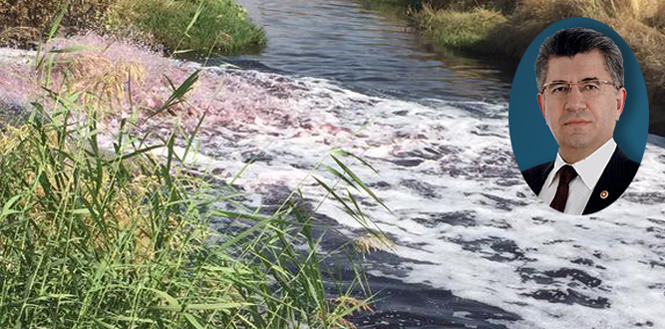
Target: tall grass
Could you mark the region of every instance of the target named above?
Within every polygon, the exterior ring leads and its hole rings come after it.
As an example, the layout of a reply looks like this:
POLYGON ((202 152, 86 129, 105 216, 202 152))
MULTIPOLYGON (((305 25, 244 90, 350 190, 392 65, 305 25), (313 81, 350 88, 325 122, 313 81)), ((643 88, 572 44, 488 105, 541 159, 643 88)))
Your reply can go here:
MULTIPOLYGON (((139 83, 141 70, 129 65, 97 75, 76 75, 97 65, 57 60, 63 52, 77 52, 81 47, 54 48, 37 54, 32 67, 46 96, 22 107, 31 115, 24 121, 0 129, 0 246, 0 328, 330 328, 353 327, 344 317, 355 311, 369 311, 367 301, 351 294, 354 289, 364 287, 360 274, 348 285, 331 292, 321 266, 326 257, 318 253, 321 236, 314 232, 313 210, 307 210, 300 192, 291 194, 276 211, 267 214, 244 207, 233 187, 208 184, 206 179, 193 175, 183 166, 192 152, 194 136, 202 125, 204 118, 187 134, 172 130, 167 134, 157 134, 140 126, 141 122, 121 115, 118 125, 109 125, 105 117, 113 107, 130 106, 129 113, 140 110, 131 86, 139 83), (210 229, 211 220, 229 222, 229 230, 218 232, 210 229), (225 208, 232 203, 238 211, 225 208), (164 156, 155 155, 161 149, 164 156)), ((354 160, 365 166, 370 165, 348 152, 335 151, 319 167, 337 182, 316 178, 321 187, 349 214, 367 228, 372 227, 354 195, 363 194, 382 205, 381 201, 344 162, 354 160)), ((195 70, 179 84, 171 83, 171 93, 151 108, 150 117, 161 118, 186 102, 187 96, 197 85, 202 72, 195 70)))
POLYGON ((60 105, 52 115, 39 109, 24 126, 9 129, 0 136, 0 205, 0 327, 122 328, 127 327, 156 328, 291 328, 305 325, 309 328, 330 328, 345 324, 344 316, 367 305, 342 291, 332 299, 325 292, 316 241, 308 229, 313 219, 293 204, 270 216, 205 208, 214 202, 231 201, 232 195, 213 199, 200 192, 211 188, 202 181, 179 173, 176 164, 182 161, 173 150, 175 135, 158 144, 120 132, 111 151, 101 148, 93 109, 86 109, 88 119, 82 122, 69 122, 75 96, 59 98, 60 105), (236 235, 214 234, 208 226, 211 217, 223 217, 247 223, 248 227, 236 235), (147 151, 165 147, 167 159, 156 159, 147 151), (296 251, 295 240, 306 241, 306 252, 296 251))
MULTIPOLYGON (((183 138, 191 144, 191 137, 173 134, 161 141, 131 134, 127 121, 123 121, 110 149, 104 149, 102 140, 108 137, 98 124, 96 108, 78 103, 83 94, 53 94, 55 107, 47 111, 38 103, 33 104, 35 111, 25 124, 15 128, 10 126, 0 136, 0 206, 0 327, 140 328, 326 328, 351 326, 343 317, 356 310, 367 309, 366 302, 350 296, 351 286, 332 295, 326 294, 317 239, 312 233, 312 214, 301 209, 295 194, 278 212, 268 215, 245 211, 225 211, 212 206, 234 201, 235 193, 214 197, 205 193, 214 189, 201 179, 187 175, 177 165, 187 161, 174 150, 175 141, 183 138), (217 234, 208 227, 212 218, 244 223, 245 228, 233 234, 217 234), (161 147, 167 155, 163 160, 150 154, 161 147)), ((335 157, 339 169, 331 170, 353 186, 365 186, 335 157)), ((361 210, 348 205, 350 198, 341 198, 329 183, 318 181, 354 215, 361 210)), ((180 100, 191 85, 182 84, 170 99, 180 100)), ((194 74, 188 83, 197 80, 194 74)))

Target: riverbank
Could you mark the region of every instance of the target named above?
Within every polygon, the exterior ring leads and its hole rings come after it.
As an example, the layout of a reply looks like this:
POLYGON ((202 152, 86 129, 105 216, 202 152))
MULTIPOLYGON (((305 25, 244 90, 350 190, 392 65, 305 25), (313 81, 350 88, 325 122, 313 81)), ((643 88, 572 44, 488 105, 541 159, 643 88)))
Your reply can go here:
POLYGON ((54 22, 59 21, 61 36, 70 35, 92 30, 99 34, 125 39, 130 39, 170 53, 190 53, 196 56, 210 56, 259 51, 265 44, 265 32, 249 20, 244 9, 232 0, 177 1, 173 0, 99 0, 82 3, 75 1, 67 7, 59 1, 39 1, 41 2, 27 1, 19 2, 13 6, 5 4, 0 5, 0 46, 6 46, 24 48, 35 48, 38 43, 52 33, 51 27, 54 22))
POLYGON ((443 51, 455 50, 467 55, 490 58, 494 61, 501 61, 516 68, 522 54, 536 35, 547 26, 561 19, 580 16, 593 18, 610 26, 618 32, 630 46, 640 63, 648 90, 650 107, 650 132, 665 135, 665 49, 665 2, 655 0, 598 2, 594 1, 553 1, 530 0, 526 1, 498 0, 482 2, 462 0, 454 1, 441 1, 435 0, 427 3, 408 0, 362 0, 366 2, 400 6, 410 17, 427 42, 431 43, 436 50, 443 51))

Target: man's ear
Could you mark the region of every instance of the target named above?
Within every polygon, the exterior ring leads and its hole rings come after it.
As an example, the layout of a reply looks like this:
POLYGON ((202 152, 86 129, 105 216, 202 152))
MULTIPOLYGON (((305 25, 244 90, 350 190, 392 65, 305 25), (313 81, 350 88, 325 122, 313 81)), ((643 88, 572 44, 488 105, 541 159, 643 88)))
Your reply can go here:
POLYGON ((618 90, 616 98, 616 112, 615 121, 620 119, 619 118, 623 111, 626 99, 627 93, 626 88, 622 87, 618 90))
POLYGON ((538 104, 544 119, 547 123, 547 119, 545 111, 545 102, 544 97, 542 93, 538 93, 537 96, 537 98, 538 104))

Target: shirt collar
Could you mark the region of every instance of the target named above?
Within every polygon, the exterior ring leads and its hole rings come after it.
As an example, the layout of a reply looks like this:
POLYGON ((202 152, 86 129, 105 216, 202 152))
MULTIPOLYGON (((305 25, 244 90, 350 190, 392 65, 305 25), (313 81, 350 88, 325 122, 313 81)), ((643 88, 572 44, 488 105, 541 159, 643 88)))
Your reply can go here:
POLYGON ((577 162, 571 164, 564 161, 558 151, 552 171, 553 175, 549 175, 545 184, 545 186, 550 186, 553 182, 559 169, 567 164, 573 167, 585 185, 592 191, 601 176, 605 167, 609 161, 616 147, 616 143, 611 137, 608 141, 587 157, 577 162))

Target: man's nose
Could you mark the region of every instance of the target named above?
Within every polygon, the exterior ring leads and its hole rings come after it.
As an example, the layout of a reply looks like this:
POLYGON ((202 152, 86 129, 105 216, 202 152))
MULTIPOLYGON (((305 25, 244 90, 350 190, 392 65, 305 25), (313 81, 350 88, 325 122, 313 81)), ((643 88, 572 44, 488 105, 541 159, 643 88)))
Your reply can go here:
POLYGON ((571 111, 576 111, 584 109, 586 106, 586 102, 585 97, 578 86, 574 85, 569 89, 568 95, 567 93, 566 98, 566 110, 571 111))

